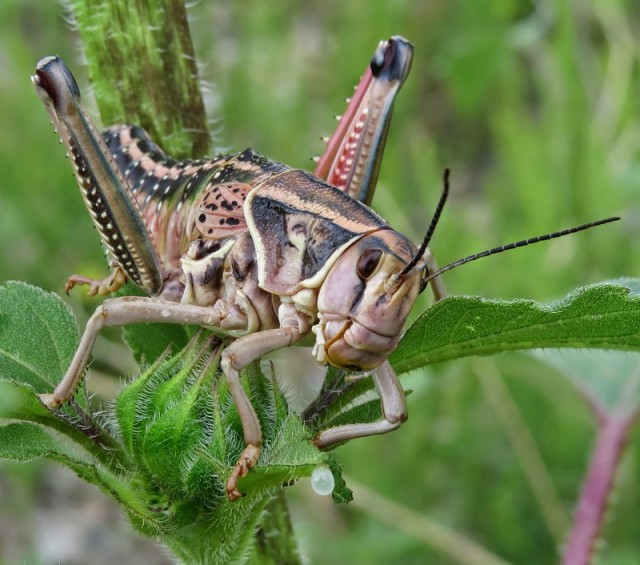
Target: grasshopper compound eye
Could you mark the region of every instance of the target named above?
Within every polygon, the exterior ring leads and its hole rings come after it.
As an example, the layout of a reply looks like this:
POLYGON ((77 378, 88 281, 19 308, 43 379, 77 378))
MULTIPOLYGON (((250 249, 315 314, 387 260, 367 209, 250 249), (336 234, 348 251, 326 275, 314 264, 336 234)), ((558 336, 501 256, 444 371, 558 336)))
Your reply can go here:
POLYGON ((376 248, 372 248, 364 251, 360 257, 357 264, 356 269, 358 276, 364 281, 368 280, 376 270, 380 263, 383 253, 382 249, 376 248))

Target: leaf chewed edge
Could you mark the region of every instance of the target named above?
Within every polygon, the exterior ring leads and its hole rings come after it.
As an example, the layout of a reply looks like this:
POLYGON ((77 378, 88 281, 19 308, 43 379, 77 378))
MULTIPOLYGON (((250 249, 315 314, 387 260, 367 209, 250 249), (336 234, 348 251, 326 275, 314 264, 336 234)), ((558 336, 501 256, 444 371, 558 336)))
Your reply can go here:
POLYGON ((632 279, 614 283, 603 283, 579 288, 563 299, 547 305, 530 300, 503 301, 463 296, 452 297, 441 301, 423 313, 406 333, 390 360, 397 372, 402 373, 435 363, 472 355, 489 355, 504 351, 546 348, 583 348, 640 351, 640 294, 630 289, 639 287, 640 282, 632 279))

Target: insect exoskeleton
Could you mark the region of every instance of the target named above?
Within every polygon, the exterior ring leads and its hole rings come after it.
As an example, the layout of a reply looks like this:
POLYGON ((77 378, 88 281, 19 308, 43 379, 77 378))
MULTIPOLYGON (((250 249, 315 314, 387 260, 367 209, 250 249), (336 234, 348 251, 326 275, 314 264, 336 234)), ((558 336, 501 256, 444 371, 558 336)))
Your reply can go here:
POLYGON ((199 325, 215 328, 217 332, 235 339, 222 351, 220 365, 242 422, 245 445, 227 479, 226 492, 230 501, 242 496, 237 483, 259 460, 262 432, 258 416, 240 380, 240 371, 269 352, 301 342, 313 332, 316 339, 313 354, 319 362, 370 373, 381 401, 382 419, 373 422, 344 424, 320 431, 313 441, 322 449, 351 439, 393 431, 408 417, 403 388, 387 359, 397 345, 417 295, 441 273, 481 257, 579 231, 618 219, 612 218, 480 252, 438 269, 427 249, 448 195, 448 170, 444 178, 444 190, 421 246, 417 247, 365 204, 372 196, 395 98, 409 71, 413 49, 407 41, 396 37, 380 44, 346 114, 351 119, 341 123, 318 167, 323 179, 264 158, 251 149, 206 160, 179 162, 163 153, 139 127, 112 126, 101 137, 82 106, 78 86, 66 65, 56 56, 40 61, 33 83, 71 155, 78 184, 90 214, 112 258, 113 274, 99 282, 74 274, 66 285, 89 284, 92 293, 108 295, 130 279, 150 296, 107 299, 90 318, 68 370, 54 391, 39 398, 51 410, 73 397, 87 365, 96 336, 103 327, 152 322, 199 325), (335 187, 324 180, 336 178, 335 187))

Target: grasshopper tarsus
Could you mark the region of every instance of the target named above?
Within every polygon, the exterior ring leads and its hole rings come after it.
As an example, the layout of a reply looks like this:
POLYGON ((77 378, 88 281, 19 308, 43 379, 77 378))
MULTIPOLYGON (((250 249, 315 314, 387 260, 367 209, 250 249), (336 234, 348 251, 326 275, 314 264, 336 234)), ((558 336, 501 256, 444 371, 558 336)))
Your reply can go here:
POLYGON ((225 488, 229 501, 234 501, 246 495, 238 491, 238 481, 247 475, 252 468, 257 464, 259 456, 260 449, 257 445, 249 444, 245 448, 235 466, 226 483, 225 488))

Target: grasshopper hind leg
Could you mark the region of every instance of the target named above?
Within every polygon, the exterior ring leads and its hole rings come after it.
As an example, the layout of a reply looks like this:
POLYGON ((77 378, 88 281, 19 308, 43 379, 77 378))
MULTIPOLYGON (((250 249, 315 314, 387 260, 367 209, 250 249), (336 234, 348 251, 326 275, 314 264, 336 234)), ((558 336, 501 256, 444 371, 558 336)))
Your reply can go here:
MULTIPOLYGON (((106 145, 82 105, 78 86, 73 76, 62 60, 57 57, 47 57, 39 62, 32 80, 37 93, 43 102, 71 157, 78 185, 88 210, 105 246, 131 281, 151 295, 159 295, 163 284, 163 268, 154 238, 128 182, 117 166, 106 145)), ((97 293, 109 286, 109 282, 95 281, 72 277, 68 284, 89 284, 97 293)), ((123 278, 118 274, 113 282, 123 278)))

